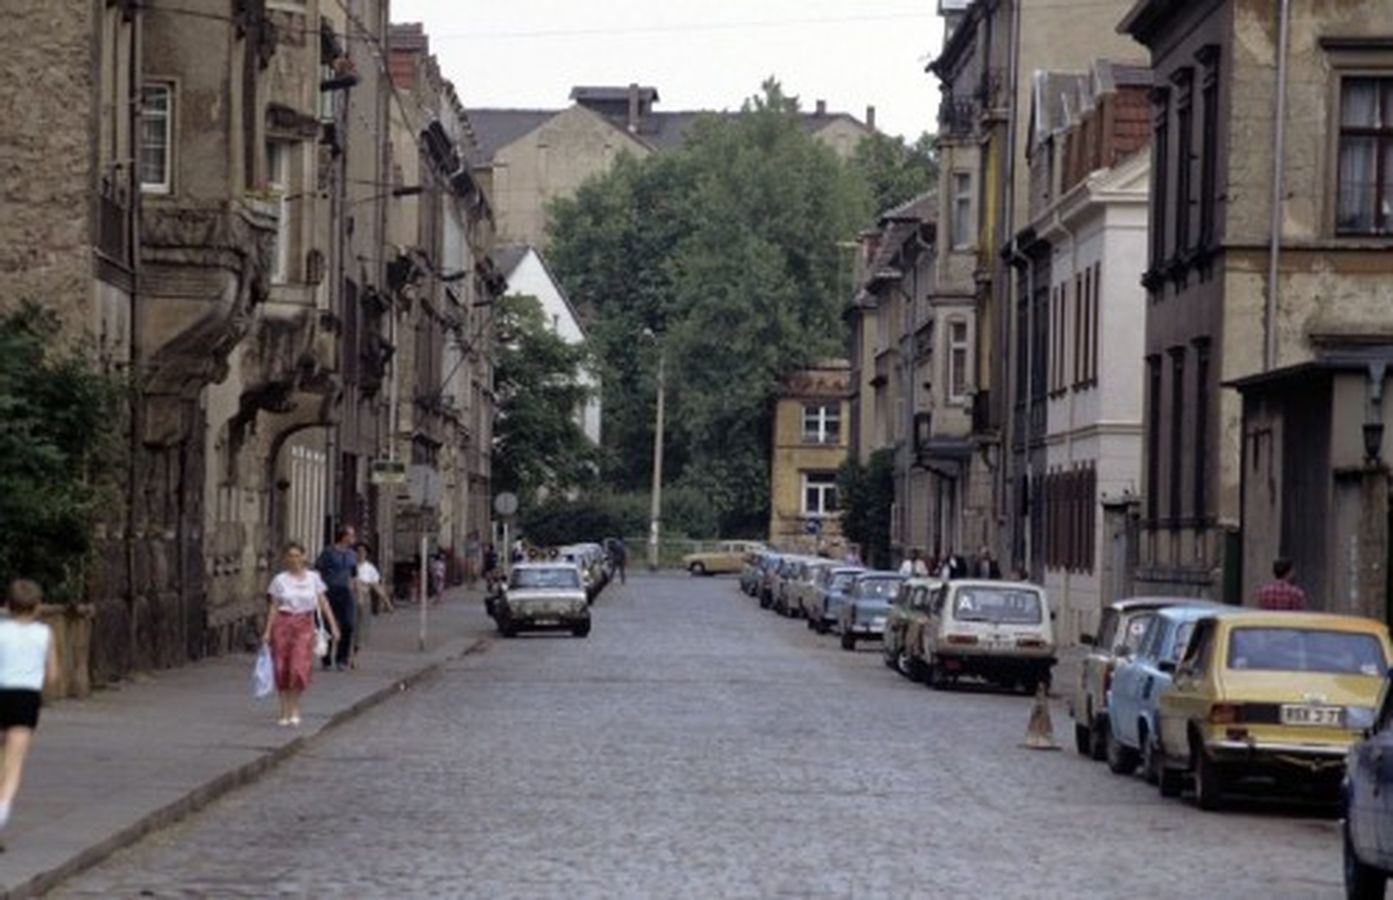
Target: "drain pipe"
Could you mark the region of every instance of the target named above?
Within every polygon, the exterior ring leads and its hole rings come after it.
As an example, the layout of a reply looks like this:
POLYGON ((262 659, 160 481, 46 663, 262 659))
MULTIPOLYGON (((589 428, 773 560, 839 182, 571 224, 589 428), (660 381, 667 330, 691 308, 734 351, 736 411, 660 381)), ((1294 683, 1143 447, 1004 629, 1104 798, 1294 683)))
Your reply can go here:
POLYGON ((1280 0, 1280 17, 1278 45, 1276 49, 1276 93, 1274 107, 1275 128, 1271 204, 1269 263, 1264 322, 1264 371, 1275 369, 1277 362, 1277 345, 1276 322, 1279 299, 1279 271, 1283 201, 1287 60, 1290 19, 1290 0, 1280 0))
MULTIPOLYGON (((1027 499, 1023 536, 1024 552, 1024 568, 1033 578, 1034 568, 1033 523, 1035 519, 1038 498, 1031 494, 1031 474, 1034 399, 1035 301, 1034 271, 1033 260, 1020 251, 1020 243, 1017 236, 1013 235, 1009 247, 1010 263, 1023 271, 1025 283, 1026 329, 1017 339, 1026 341, 1025 384, 1025 414, 1023 424, 1023 450, 1024 482, 1027 499)), ((1008 418, 1013 414, 1008 410, 1008 418)))

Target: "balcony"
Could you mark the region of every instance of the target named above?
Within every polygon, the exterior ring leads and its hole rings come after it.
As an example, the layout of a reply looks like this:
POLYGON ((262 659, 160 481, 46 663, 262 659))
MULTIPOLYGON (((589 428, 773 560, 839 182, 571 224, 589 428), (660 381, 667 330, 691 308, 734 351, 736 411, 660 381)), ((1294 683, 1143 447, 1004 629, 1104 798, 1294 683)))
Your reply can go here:
POLYGON ((939 114, 939 131, 940 137, 952 139, 968 139, 974 134, 979 112, 979 101, 974 97, 959 96, 945 98, 940 105, 939 114))

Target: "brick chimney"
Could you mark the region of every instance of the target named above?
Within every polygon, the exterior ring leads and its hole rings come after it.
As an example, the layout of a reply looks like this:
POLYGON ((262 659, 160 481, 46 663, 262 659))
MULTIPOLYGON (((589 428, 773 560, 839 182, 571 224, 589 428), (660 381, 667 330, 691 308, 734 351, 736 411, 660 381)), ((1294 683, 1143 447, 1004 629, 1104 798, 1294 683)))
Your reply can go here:
POLYGON ((816 115, 820 117, 825 116, 827 111, 827 102, 823 99, 818 99, 816 102, 816 115))
POLYGON ((868 129, 875 131, 876 129, 876 109, 874 105, 868 105, 866 108, 865 119, 865 123, 868 129))
POLYGON ((628 98, 627 127, 629 132, 636 134, 638 130, 640 111, 640 101, 639 84, 631 83, 628 88, 628 98))

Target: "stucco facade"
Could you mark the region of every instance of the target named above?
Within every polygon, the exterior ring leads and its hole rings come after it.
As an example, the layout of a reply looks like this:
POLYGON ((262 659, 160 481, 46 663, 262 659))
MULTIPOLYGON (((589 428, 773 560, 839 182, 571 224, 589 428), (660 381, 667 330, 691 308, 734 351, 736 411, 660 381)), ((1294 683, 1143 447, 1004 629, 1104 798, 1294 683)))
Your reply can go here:
POLYGON ((831 550, 842 545, 835 481, 837 470, 847 458, 849 439, 847 426, 848 416, 849 365, 843 360, 828 360, 817 366, 791 374, 781 386, 775 410, 771 472, 771 516, 768 539, 776 546, 806 551, 831 550))

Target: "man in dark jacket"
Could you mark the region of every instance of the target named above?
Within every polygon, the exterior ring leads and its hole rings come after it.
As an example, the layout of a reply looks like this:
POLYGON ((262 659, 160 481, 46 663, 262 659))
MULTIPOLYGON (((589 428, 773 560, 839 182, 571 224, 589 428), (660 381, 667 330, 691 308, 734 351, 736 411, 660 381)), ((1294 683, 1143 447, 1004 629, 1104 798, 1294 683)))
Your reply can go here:
POLYGON ((337 529, 334 543, 323 550, 316 561, 315 568, 326 586, 329 603, 340 628, 340 638, 331 649, 332 660, 329 654, 321 660, 326 670, 333 663, 341 672, 349 667, 356 618, 357 556, 355 548, 356 536, 354 527, 344 525, 337 529))

